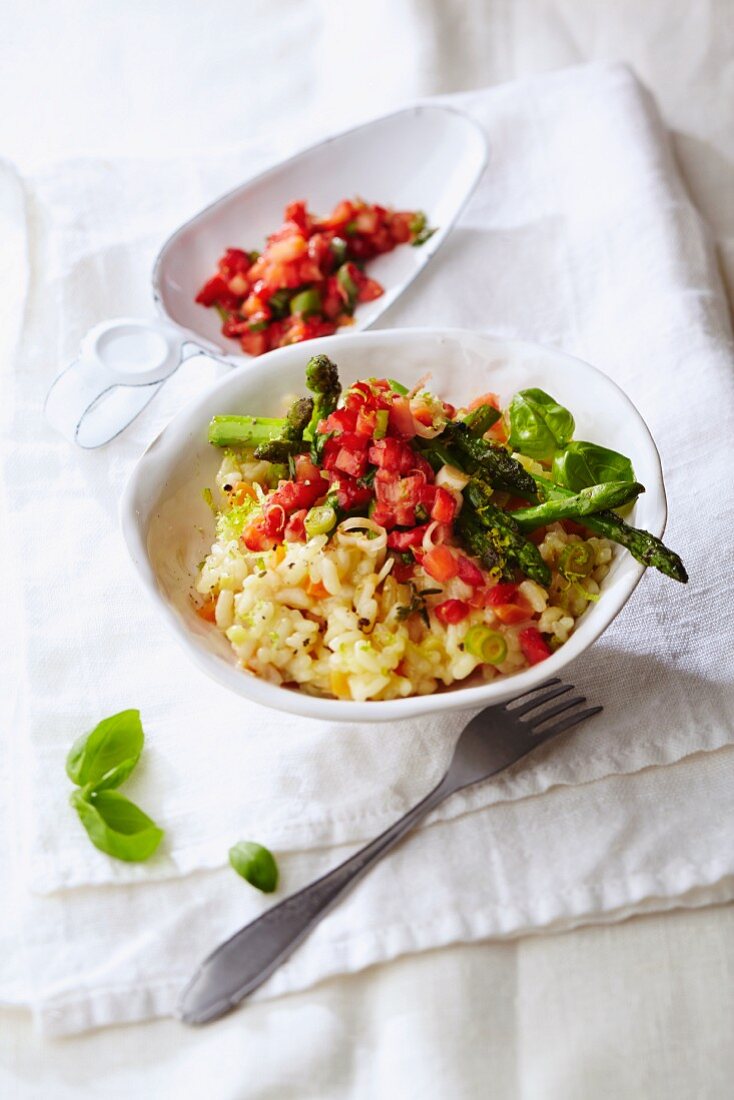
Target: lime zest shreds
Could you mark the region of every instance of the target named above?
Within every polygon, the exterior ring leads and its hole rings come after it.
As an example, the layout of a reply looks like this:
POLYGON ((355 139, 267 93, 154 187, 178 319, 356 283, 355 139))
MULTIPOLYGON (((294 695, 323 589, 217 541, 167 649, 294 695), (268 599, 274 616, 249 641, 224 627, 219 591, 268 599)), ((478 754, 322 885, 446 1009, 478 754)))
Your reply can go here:
POLYGON ((215 505, 211 488, 205 487, 202 491, 202 498, 216 516, 218 512, 216 505, 215 505))
POLYGON ((334 508, 328 504, 315 506, 310 509, 305 519, 304 525, 307 534, 309 538, 328 533, 336 526, 337 520, 337 514, 334 508))
POLYGON ((586 542, 573 542, 566 545, 560 557, 558 564, 558 570, 562 576, 569 580, 577 580, 588 576, 594 568, 594 551, 586 542))
POLYGON ((477 625, 470 628, 464 638, 463 643, 465 650, 485 663, 495 665, 501 664, 507 656, 507 643, 501 633, 483 625, 477 625))
POLYGON ((258 510, 259 506, 253 498, 247 498, 243 503, 234 505, 227 511, 219 513, 217 520, 216 531, 217 538, 223 541, 236 541, 241 537, 244 526, 254 511, 258 510))

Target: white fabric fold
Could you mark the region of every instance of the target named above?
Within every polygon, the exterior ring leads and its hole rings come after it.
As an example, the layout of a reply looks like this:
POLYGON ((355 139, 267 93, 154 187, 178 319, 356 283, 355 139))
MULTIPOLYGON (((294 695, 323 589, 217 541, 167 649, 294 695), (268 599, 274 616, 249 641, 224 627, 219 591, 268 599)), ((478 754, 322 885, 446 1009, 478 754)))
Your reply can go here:
MULTIPOLYGON (((515 334, 562 346, 602 367, 624 387, 646 417, 661 449, 671 507, 668 541, 683 555, 693 578, 686 588, 649 574, 605 637, 569 671, 574 681, 607 709, 602 718, 516 773, 453 799, 438 811, 436 822, 366 883, 273 980, 271 992, 300 987, 324 975, 441 943, 617 917, 728 889, 734 858, 726 824, 712 833, 708 813, 724 812, 720 800, 701 805, 692 794, 732 767, 728 747, 734 738, 734 695, 721 597, 732 513, 727 443, 734 427, 730 339, 726 308, 706 232, 682 189, 654 106, 627 69, 593 66, 446 100, 480 120, 490 140, 491 160, 482 183, 442 252, 383 319, 383 324, 453 324, 515 334), (656 814, 680 816, 695 842, 686 863, 677 859, 679 842, 634 801, 648 783, 656 814), (409 861, 403 891, 393 889, 400 860, 409 861), (418 920, 428 897, 436 900, 434 921, 418 920), (355 930, 342 951, 339 927, 355 930), (428 928, 413 941, 404 929, 428 928)), ((285 891, 336 860, 343 846, 369 839, 420 797, 443 770, 462 721, 461 716, 369 728, 297 720, 245 704, 204 679, 174 646, 137 588, 115 525, 118 493, 136 457, 162 424, 220 368, 190 360, 123 437, 99 453, 76 451, 46 430, 40 418, 41 399, 59 364, 72 357, 87 326, 110 315, 151 312, 147 278, 159 243, 178 222, 264 163, 264 150, 248 150, 200 162, 72 162, 26 181, 32 276, 18 355, 6 362, 7 411, 3 469, 15 539, 15 563, 24 623, 20 662, 28 714, 17 734, 29 774, 19 802, 28 884, 37 896, 26 898, 27 961, 32 999, 50 1030, 66 1031, 169 1011, 172 991, 191 963, 190 943, 204 949, 255 911, 259 903, 224 866, 229 844, 246 835, 283 852, 285 891), (115 863, 92 848, 68 805, 63 760, 73 738, 105 714, 139 705, 149 738, 142 765, 125 790, 168 830, 163 852, 144 866, 115 863), (185 952, 175 929, 191 931, 185 952)))

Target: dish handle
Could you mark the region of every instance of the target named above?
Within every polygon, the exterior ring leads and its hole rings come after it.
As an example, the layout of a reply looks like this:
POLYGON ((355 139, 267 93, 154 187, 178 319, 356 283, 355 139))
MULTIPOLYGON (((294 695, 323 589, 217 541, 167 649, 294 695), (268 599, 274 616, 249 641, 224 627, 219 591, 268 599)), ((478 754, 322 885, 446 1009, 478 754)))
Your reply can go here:
POLYGON ((81 343, 79 356, 57 376, 47 394, 44 409, 48 423, 70 441, 89 449, 104 445, 123 431, 145 407, 163 384, 191 354, 212 353, 204 342, 196 343, 186 331, 162 319, 117 318, 98 324, 89 331, 81 343))

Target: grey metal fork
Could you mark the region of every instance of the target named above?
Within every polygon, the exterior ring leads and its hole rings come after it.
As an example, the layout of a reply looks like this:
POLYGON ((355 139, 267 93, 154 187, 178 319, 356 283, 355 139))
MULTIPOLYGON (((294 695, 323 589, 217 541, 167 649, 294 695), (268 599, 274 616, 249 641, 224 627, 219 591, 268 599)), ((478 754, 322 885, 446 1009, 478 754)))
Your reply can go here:
POLYGON ((431 810, 455 792, 502 772, 538 747, 603 710, 601 705, 580 709, 586 698, 569 693, 575 689, 555 678, 503 705, 486 708, 469 722, 458 739, 449 768, 435 788, 387 830, 339 866, 254 919, 207 957, 183 992, 177 1015, 188 1024, 204 1024, 227 1013, 268 978, 352 885, 431 810))

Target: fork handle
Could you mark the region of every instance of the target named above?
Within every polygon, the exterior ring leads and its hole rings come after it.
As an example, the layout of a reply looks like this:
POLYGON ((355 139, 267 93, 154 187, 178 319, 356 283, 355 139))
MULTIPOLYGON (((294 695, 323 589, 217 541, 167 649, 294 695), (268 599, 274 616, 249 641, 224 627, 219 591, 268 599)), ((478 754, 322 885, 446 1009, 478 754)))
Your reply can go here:
POLYGON ((291 953, 349 888, 430 811, 452 793, 454 787, 445 775, 438 785, 402 817, 370 843, 326 874, 270 909, 243 928, 208 956, 182 994, 178 1014, 187 1024, 202 1024, 220 1017, 229 1011, 267 979, 270 975, 291 953))

